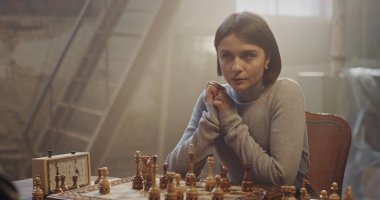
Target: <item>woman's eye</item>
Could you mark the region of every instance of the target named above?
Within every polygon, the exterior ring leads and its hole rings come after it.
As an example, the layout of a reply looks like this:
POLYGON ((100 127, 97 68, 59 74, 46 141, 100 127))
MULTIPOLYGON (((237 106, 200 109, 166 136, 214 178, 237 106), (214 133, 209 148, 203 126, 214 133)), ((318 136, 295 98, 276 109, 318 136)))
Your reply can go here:
POLYGON ((256 57, 256 54, 252 53, 245 53, 244 55, 243 53, 243 58, 246 60, 250 60, 256 57))
POLYGON ((232 55, 227 53, 225 53, 221 55, 222 60, 227 60, 225 61, 230 60, 232 59, 232 55))

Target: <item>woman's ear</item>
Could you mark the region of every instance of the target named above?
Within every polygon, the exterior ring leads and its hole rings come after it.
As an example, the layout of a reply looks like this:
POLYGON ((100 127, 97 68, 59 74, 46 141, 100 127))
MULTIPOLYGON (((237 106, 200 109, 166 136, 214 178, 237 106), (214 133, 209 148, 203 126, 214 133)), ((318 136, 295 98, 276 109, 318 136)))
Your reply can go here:
POLYGON ((269 54, 266 56, 265 65, 266 66, 268 66, 270 62, 271 58, 269 54))

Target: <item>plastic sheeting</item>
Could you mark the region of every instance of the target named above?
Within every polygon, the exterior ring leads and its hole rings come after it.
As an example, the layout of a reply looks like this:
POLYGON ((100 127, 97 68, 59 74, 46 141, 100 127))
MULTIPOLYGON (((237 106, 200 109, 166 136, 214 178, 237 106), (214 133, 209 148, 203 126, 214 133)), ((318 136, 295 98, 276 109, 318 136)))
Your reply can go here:
POLYGON ((343 189, 350 185, 353 187, 353 192, 356 199, 380 199, 380 69, 371 68, 357 67, 357 68, 344 69, 343 73, 345 81, 345 85, 346 89, 344 93, 344 97, 342 103, 344 112, 344 116, 351 126, 352 132, 352 140, 349 158, 346 167, 343 189))

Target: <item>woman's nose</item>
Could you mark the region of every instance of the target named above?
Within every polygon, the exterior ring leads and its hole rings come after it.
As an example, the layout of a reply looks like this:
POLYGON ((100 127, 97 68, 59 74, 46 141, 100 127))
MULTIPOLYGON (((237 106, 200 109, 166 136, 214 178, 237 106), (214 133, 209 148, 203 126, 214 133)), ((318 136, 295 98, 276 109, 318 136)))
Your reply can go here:
POLYGON ((232 71, 233 71, 237 72, 242 71, 242 63, 240 59, 239 58, 235 58, 232 66, 232 71))

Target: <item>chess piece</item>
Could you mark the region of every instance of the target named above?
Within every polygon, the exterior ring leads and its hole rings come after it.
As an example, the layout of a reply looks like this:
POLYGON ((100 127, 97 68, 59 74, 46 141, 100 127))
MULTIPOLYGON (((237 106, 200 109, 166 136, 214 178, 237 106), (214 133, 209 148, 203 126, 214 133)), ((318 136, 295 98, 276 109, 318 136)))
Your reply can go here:
POLYGON ((102 170, 102 178, 100 182, 98 183, 99 187, 99 193, 102 194, 106 194, 110 193, 111 185, 108 179, 109 171, 108 172, 108 167, 103 167, 102 170))
POLYGON ((283 185, 282 187, 281 185, 282 200, 288 200, 289 198, 289 190, 288 186, 283 185))
POLYGON ((41 187, 41 179, 39 174, 37 174, 34 179, 34 185, 32 193, 32 200, 43 200, 44 198, 44 193, 41 187))
POLYGON ((309 183, 308 179, 304 178, 303 181, 303 182, 302 186, 300 190, 301 196, 301 198, 300 196, 301 200, 309 200, 311 199, 311 195, 309 194, 307 190, 309 183))
POLYGON ((66 185, 65 184, 65 179, 66 179, 65 175, 61 175, 61 183, 60 187, 62 190, 63 191, 67 191, 68 189, 66 185))
POLYGON ((331 195, 330 193, 329 199, 332 200, 340 200, 340 196, 338 194, 338 189, 339 191, 338 184, 335 182, 333 182, 331 187, 332 193, 331 195))
POLYGON ((186 200, 197 200, 198 198, 198 191, 196 187, 196 178, 194 174, 190 174, 189 177, 190 188, 189 189, 187 192, 186 196, 186 200))
POLYGON ((223 200, 224 196, 224 193, 222 189, 220 187, 221 179, 222 178, 218 175, 215 176, 216 182, 216 186, 213 188, 212 193, 212 200, 223 200))
POLYGON ((221 177, 221 182, 220 186, 223 191, 226 192, 230 192, 230 189, 231 185, 229 180, 227 176, 227 168, 223 166, 222 168, 221 177))
POLYGON ((252 165, 250 164, 246 164, 244 165, 245 171, 242 183, 242 191, 245 192, 252 192, 253 190, 253 184, 251 175, 251 171, 252 165))
POLYGON ((136 173, 136 174, 132 181, 132 189, 140 190, 143 189, 143 178, 140 173, 140 169, 141 157, 140 151, 136 151, 135 154, 136 173))
POLYGON ((165 200, 177 200, 177 191, 175 185, 173 181, 175 174, 173 172, 169 172, 167 175, 168 177, 167 192, 165 194, 165 200))
POLYGON ((160 189, 164 189, 167 188, 168 180, 168 176, 167 172, 168 168, 168 164, 166 163, 164 163, 162 167, 163 171, 163 173, 160 178, 159 183, 159 187, 160 189))
POLYGON ((153 184, 151 188, 149 190, 149 195, 148 199, 151 200, 160 200, 160 190, 157 185, 156 180, 156 175, 157 159, 157 155, 155 155, 151 158, 153 158, 152 173, 153 171, 153 184))
POLYGON ((102 169, 101 168, 97 168, 97 172, 98 176, 94 183, 97 184, 99 183, 102 177, 101 176, 101 171, 102 169))
POLYGON ((185 184, 186 186, 190 186, 190 176, 193 174, 195 177, 194 168, 194 146, 195 145, 191 144, 189 146, 189 170, 185 177, 185 184))
POLYGON ((147 165, 146 169, 147 167, 147 172, 146 176, 144 180, 144 190, 148 192, 151 187, 153 183, 153 172, 154 174, 151 161, 149 158, 146 165, 147 165))
POLYGON ((60 186, 59 182, 61 181, 61 176, 59 172, 59 168, 60 167, 56 166, 56 173, 55 180, 56 186, 54 190, 53 189, 52 193, 59 193, 64 191, 60 188, 60 186))
POLYGON ((289 195, 290 193, 288 200, 297 200, 296 195, 295 197, 296 193, 296 187, 294 186, 290 186, 289 189, 289 195))
POLYGON ((345 192, 345 199, 343 200, 353 200, 352 187, 350 186, 348 186, 345 192))
POLYGON ((152 157, 153 163, 152 167, 153 171, 153 175, 155 179, 156 178, 157 170, 157 155, 153 155, 152 157))
POLYGON ((308 193, 305 187, 302 187, 300 190, 300 200, 310 200, 311 198, 309 194, 308 196, 308 193))
POLYGON ((180 184, 181 176, 180 174, 176 174, 175 177, 176 183, 177 199, 178 200, 184 200, 184 189, 180 184))
POLYGON ((208 158, 209 170, 209 174, 207 178, 206 177, 205 190, 208 191, 213 191, 211 190, 215 187, 216 183, 215 177, 213 172, 214 166, 214 158, 212 154, 209 154, 208 158))
POLYGON ((319 200, 329 200, 328 194, 326 190, 322 190, 319 197, 319 200))
POLYGON ((141 156, 142 164, 142 170, 141 175, 142 173, 143 180, 145 180, 148 172, 148 160, 151 158, 148 156, 141 156))
POLYGON ((76 174, 75 173, 72 177, 73 185, 69 188, 70 190, 73 189, 79 189, 79 186, 77 184, 78 179, 78 175, 76 174))

